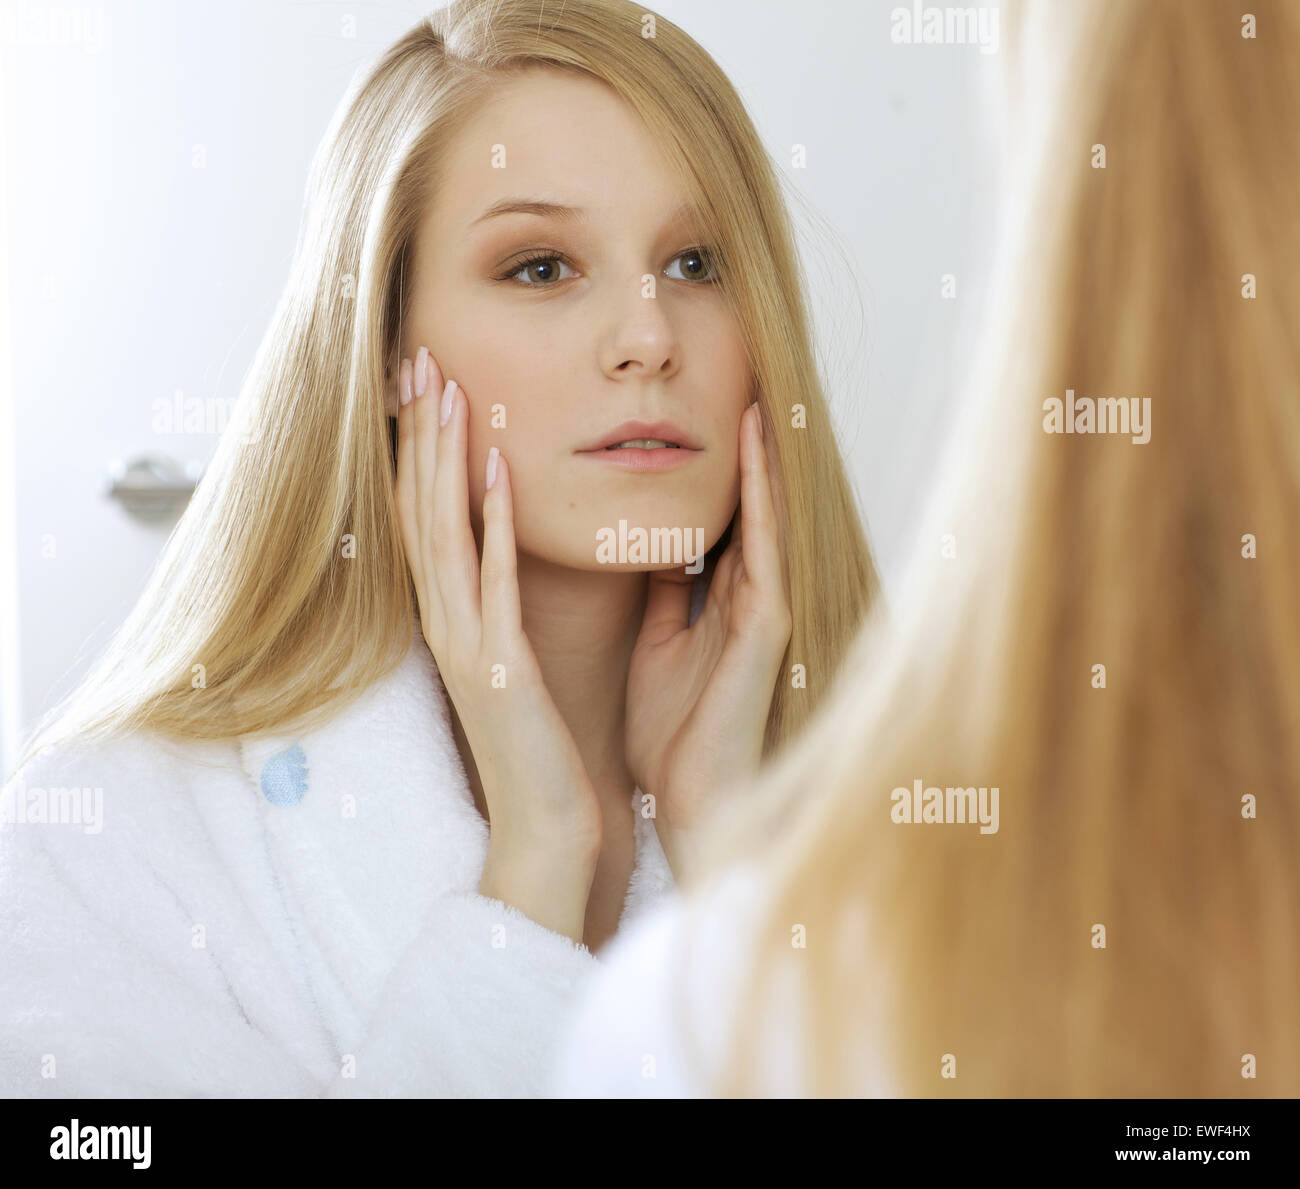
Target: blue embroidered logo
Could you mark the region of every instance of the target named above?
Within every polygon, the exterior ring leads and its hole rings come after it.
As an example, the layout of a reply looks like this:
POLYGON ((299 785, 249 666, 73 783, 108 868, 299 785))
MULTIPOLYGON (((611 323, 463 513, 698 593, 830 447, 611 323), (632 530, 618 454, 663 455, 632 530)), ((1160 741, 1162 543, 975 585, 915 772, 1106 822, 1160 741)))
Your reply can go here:
POLYGON ((301 801, 307 790, 306 756, 300 746, 296 744, 272 757, 263 765, 260 778, 262 792, 269 802, 276 805, 294 805, 301 801))

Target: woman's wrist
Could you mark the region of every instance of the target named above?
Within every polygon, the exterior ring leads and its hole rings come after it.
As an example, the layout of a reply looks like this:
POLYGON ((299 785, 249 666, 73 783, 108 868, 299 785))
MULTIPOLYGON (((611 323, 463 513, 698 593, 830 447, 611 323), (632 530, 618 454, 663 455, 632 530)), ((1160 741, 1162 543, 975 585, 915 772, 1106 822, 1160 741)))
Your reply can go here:
POLYGON ((510 905, 537 923, 581 943, 583 938, 586 910, 599 852, 591 853, 589 846, 582 844, 570 847, 541 843, 515 844, 496 836, 489 842, 488 854, 478 888, 480 894, 510 905))
POLYGON ((674 826, 658 816, 655 820, 656 831, 660 844, 675 880, 680 881, 685 867, 690 864, 692 851, 696 844, 696 835, 690 826, 674 826))

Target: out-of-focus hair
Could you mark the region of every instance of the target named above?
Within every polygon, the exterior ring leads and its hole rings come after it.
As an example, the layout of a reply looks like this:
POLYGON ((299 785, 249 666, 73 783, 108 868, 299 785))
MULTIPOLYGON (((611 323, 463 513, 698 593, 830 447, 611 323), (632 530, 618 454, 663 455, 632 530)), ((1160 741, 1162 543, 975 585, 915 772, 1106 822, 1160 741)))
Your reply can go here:
POLYGON ((737 859, 758 862, 768 889, 715 1092, 852 1095, 883 1083, 902 1096, 1300 1096, 1300 1087, 1300 503, 1300 7, 1272 0, 1249 4, 1258 36, 1244 38, 1241 5, 1173 0, 1074 0, 1003 6, 1011 132, 1027 151, 1009 215, 1024 231, 1006 260, 987 356, 975 376, 954 453, 890 625, 872 622, 858 639, 821 713, 757 786, 727 800, 684 882, 703 911, 715 880, 737 859), (774 1088, 756 1077, 759 1008, 784 973, 806 994, 784 1023, 804 1039, 810 1085, 774 1088), (998 787, 1000 826, 894 823, 892 791, 924 787, 998 787), (1046 433, 1044 401, 1150 397, 1149 436, 1046 433), (806 949, 791 947, 793 926, 806 928, 806 949))

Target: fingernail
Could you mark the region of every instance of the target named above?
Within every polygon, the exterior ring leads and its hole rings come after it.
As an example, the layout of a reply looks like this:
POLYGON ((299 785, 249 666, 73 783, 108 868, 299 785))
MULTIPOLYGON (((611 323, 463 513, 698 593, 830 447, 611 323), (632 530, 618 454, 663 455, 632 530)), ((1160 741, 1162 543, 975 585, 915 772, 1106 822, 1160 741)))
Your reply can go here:
POLYGON ((428 380, 427 363, 429 354, 427 348, 422 346, 418 351, 414 367, 414 383, 416 396, 422 396, 425 392, 428 380))
POLYGON ((404 406, 412 401, 412 377, 411 360, 403 359, 400 370, 399 383, 399 399, 404 406))
POLYGON ((761 441, 764 436, 762 415, 756 403, 753 407, 754 409, 754 415, 757 422, 760 439, 761 441))
POLYGON ((491 447, 487 458, 486 471, 486 489, 489 490, 493 487, 496 477, 499 455, 499 451, 497 447, 491 447))
POLYGON ((456 382, 453 380, 447 383, 442 400, 440 412, 440 426, 445 426, 450 417, 452 409, 452 404, 456 382))

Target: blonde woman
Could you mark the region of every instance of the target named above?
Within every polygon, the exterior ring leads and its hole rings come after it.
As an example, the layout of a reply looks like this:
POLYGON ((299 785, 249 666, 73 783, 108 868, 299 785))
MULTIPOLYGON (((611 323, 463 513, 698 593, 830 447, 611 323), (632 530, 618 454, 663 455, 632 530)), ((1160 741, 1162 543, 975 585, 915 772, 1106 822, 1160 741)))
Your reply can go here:
POLYGON ((1007 133, 1024 150, 1006 218, 1025 233, 1008 256, 980 379, 889 632, 874 623, 860 637, 818 719, 760 782, 721 802, 673 899, 618 939, 582 998, 553 1088, 559 1094, 1163 1097, 1268 1097, 1300 1095, 1300 634, 1294 592, 1300 584, 1300 233, 1300 13, 1292 3, 1190 4, 1168 0, 1005 5, 1007 133))
POLYGON ((792 738, 817 702, 877 586, 816 377, 800 276, 777 176, 733 88, 709 56, 677 27, 621 0, 466 2, 435 13, 394 44, 347 97, 316 159, 293 273, 247 384, 238 431, 227 434, 139 604, 77 694, 45 723, 5 794, 10 818, 0 833, 0 1092, 24 1095, 526 1095, 540 1092, 562 1013, 613 933, 672 884, 704 792, 792 738), (663 528, 663 553, 638 554, 637 534, 663 528), (793 404, 807 409, 807 428, 783 432, 793 404))

